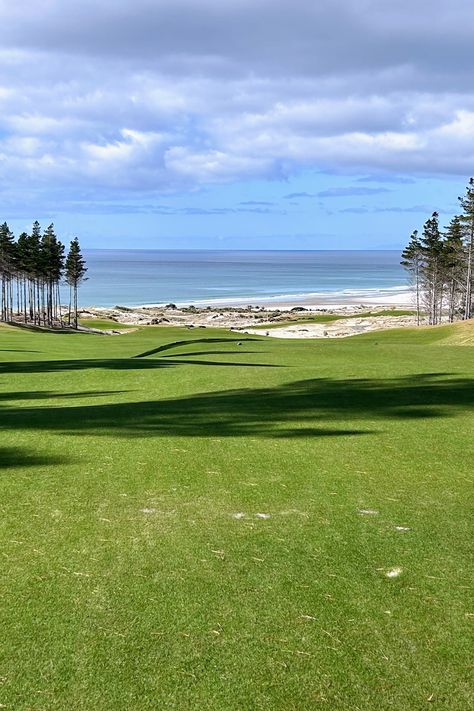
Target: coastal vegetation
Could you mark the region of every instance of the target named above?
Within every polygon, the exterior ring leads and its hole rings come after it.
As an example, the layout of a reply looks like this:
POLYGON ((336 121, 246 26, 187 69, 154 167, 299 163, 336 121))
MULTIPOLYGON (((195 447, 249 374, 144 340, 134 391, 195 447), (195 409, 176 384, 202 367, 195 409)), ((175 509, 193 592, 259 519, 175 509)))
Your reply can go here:
POLYGON ((352 319, 356 316, 357 318, 384 317, 389 317, 412 316, 415 312, 409 309, 399 309, 395 308, 389 309, 381 309, 352 312, 347 314, 339 313, 314 314, 310 312, 305 315, 299 315, 289 319, 283 315, 273 321, 274 323, 257 325, 255 328, 264 329, 272 329, 295 324, 327 324, 342 320, 352 319))
POLYGON ((77 328, 78 305, 77 301, 78 289, 85 277, 87 270, 78 239, 74 238, 71 242, 68 254, 65 257, 65 247, 57 237, 52 223, 42 234, 40 223, 34 221, 30 235, 23 231, 16 240, 6 221, 0 227, 0 281, 1 285, 0 320, 5 322, 14 321, 21 321, 26 324, 52 327, 63 324, 60 285, 63 279, 69 287, 69 309, 67 315, 68 325, 73 325, 77 328))
POLYGON ((465 438, 473 428, 474 359, 466 352, 474 343, 472 320, 442 326, 396 330, 339 340, 279 340, 215 330, 150 326, 115 336, 25 329, 1 324, 0 402, 1 600, 0 705, 17 711, 74 709, 78 711, 181 709, 315 709, 381 711, 435 707, 454 711, 471 708, 471 626, 472 533, 469 519, 472 458, 465 438))
POLYGON ((454 216, 444 231, 440 229, 438 212, 434 212, 425 223, 421 234, 416 230, 412 233, 410 240, 402 255, 401 263, 409 273, 415 291, 417 316, 419 324, 422 310, 426 312, 430 324, 439 324, 443 319, 444 313, 449 322, 459 319, 470 319, 474 314, 474 179, 471 178, 464 196, 458 198, 461 212, 454 216))

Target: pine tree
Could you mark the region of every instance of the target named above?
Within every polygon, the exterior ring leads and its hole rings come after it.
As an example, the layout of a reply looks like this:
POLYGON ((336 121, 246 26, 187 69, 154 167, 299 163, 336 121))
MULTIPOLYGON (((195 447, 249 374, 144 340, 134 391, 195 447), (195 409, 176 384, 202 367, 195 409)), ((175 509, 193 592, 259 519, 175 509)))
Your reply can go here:
POLYGON ((34 323, 40 323, 40 289, 42 272, 41 261, 41 227, 38 221, 34 221, 32 228, 32 232, 28 241, 28 249, 27 266, 30 279, 30 289, 31 293, 30 304, 30 317, 34 323))
POLYGON ((28 244, 29 238, 28 233, 24 232, 19 235, 16 245, 15 256, 15 260, 17 275, 18 292, 17 296, 18 306, 18 314, 22 313, 25 324, 27 321, 27 311, 28 295, 27 291, 28 273, 28 244))
POLYGON ((42 239, 40 253, 41 271, 46 289, 46 318, 48 325, 52 326, 54 322, 60 319, 60 310, 59 285, 64 267, 64 245, 58 240, 54 231, 54 226, 52 223, 46 230, 42 239))
POLYGON ((443 273, 443 246, 441 233, 439 228, 438 213, 434 212, 431 217, 425 223, 420 241, 421 251, 423 258, 422 278, 424 295, 428 313, 429 323, 435 325, 441 320, 443 297, 444 276, 443 273))
MULTIPOLYGON (((30 236, 23 231, 16 241, 7 224, 0 225, 0 281, 1 287, 0 320, 14 320, 20 317, 25 323, 46 324, 51 327, 62 321, 61 312, 60 285, 64 272, 64 246, 57 237, 52 223, 41 236, 41 225, 35 220, 30 236)), ((69 265, 69 276, 76 292, 76 307, 77 305, 77 288, 87 270, 76 238, 73 242, 69 265)))
POLYGON ((464 311, 463 319, 469 319, 473 316, 474 266, 474 178, 471 178, 467 187, 465 196, 458 198, 463 211, 459 218, 464 230, 464 237, 467 249, 466 262, 466 277, 465 288, 464 311))
POLYGON ((445 229, 444 236, 444 261, 448 309, 448 321, 453 322, 456 314, 460 307, 460 299, 465 286, 465 254, 462 223, 459 216, 455 216, 450 223, 445 229))
POLYGON ((421 285, 422 265, 423 265, 421 245, 418 236, 418 232, 416 229, 412 234, 408 245, 402 253, 401 265, 409 272, 411 279, 415 286, 416 302, 417 325, 420 325, 420 299, 421 285))
POLYGON ((15 247, 13 234, 10 230, 6 222, 0 226, 0 268, 1 290, 1 303, 0 307, 1 313, 1 320, 6 321, 11 319, 13 315, 13 307, 12 284, 14 269, 14 253, 15 247))
POLYGON ((66 281, 70 288, 70 296, 69 323, 71 316, 71 300, 73 301, 74 317, 74 326, 77 330, 78 324, 78 318, 77 314, 78 306, 78 289, 80 284, 85 280, 85 276, 87 269, 85 265, 85 261, 82 255, 77 237, 71 240, 69 252, 66 259, 65 265, 66 281))

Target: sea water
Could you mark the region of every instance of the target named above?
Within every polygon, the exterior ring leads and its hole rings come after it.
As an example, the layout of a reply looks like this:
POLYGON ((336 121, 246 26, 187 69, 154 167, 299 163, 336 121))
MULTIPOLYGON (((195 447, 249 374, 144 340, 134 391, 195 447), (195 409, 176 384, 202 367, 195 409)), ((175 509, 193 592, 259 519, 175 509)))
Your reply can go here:
POLYGON ((385 296, 406 289, 406 276, 400 264, 400 253, 396 251, 230 251, 182 250, 85 250, 84 254, 88 268, 87 279, 80 287, 79 303, 84 306, 127 306, 174 303, 217 304, 236 302, 297 300, 311 295, 341 299, 385 296))

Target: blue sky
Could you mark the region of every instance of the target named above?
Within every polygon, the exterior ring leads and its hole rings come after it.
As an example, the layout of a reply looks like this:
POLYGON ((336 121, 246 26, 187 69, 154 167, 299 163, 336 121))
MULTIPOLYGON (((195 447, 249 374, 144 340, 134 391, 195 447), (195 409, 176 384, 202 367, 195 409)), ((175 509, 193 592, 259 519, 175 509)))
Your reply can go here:
POLYGON ((472 82, 472 38, 474 34, 474 5, 471 0, 400 0, 396 3, 385 0, 159 0, 35 0, 0 1, 2 40, 0 59, 0 219, 6 219, 16 232, 26 229, 36 217, 45 225, 53 220, 64 241, 77 234, 85 247, 313 249, 356 248, 399 248, 435 208, 446 223, 457 210, 456 200, 474 169, 474 86, 472 82))

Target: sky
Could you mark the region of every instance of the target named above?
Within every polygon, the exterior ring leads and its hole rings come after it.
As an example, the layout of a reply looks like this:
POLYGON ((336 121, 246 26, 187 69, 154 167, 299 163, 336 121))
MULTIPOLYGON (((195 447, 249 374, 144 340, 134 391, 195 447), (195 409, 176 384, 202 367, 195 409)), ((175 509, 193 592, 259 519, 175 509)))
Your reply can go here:
POLYGON ((323 249, 399 249, 436 208, 445 224, 457 210, 457 202, 474 170, 474 71, 473 67, 474 5, 470 0, 127 0, 0 0, 0 215, 18 234, 37 219, 45 226, 52 221, 64 242, 76 234, 85 248, 323 249))

